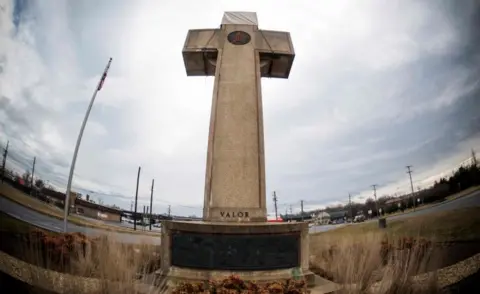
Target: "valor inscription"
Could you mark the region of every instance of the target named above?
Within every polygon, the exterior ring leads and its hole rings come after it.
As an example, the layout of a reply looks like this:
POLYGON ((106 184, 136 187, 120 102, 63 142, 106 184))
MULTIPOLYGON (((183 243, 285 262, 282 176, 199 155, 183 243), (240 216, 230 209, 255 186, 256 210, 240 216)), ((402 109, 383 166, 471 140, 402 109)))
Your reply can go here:
POLYGON ((172 232, 171 241, 171 265, 175 266, 195 269, 216 270, 232 270, 243 271, 264 270, 285 269, 298 267, 300 264, 300 234, 290 234, 274 235, 270 234, 254 235, 214 234, 206 234, 176 231, 172 232))
POLYGON ((247 218, 249 217, 249 213, 247 212, 241 212, 243 211, 235 212, 229 212, 221 211, 220 213, 221 217, 230 218, 247 218))

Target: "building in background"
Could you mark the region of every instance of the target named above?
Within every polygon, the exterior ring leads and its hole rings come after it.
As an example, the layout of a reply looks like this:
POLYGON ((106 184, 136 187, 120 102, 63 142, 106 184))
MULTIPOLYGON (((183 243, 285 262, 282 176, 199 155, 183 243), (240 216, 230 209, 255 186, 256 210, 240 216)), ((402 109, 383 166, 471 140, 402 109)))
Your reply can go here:
POLYGON ((105 206, 87 201, 80 198, 76 198, 75 205, 75 213, 84 216, 96 219, 101 219, 101 220, 117 222, 121 222, 122 211, 114 208, 105 206))

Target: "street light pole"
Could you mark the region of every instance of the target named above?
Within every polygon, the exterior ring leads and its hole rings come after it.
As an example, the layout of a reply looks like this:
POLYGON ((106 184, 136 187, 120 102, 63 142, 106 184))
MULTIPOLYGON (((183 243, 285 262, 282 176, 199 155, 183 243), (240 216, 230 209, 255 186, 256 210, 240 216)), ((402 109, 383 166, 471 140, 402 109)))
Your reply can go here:
POLYGON ((77 140, 71 164, 70 169, 65 198, 64 209, 64 232, 67 232, 67 227, 68 223, 67 219, 70 206, 70 202, 69 204, 73 175, 76 161, 81 141, 83 134, 89 115, 98 92, 102 87, 110 66, 113 58, 110 58, 102 76, 92 96, 90 103, 88 107, 83 121, 81 127, 77 140))

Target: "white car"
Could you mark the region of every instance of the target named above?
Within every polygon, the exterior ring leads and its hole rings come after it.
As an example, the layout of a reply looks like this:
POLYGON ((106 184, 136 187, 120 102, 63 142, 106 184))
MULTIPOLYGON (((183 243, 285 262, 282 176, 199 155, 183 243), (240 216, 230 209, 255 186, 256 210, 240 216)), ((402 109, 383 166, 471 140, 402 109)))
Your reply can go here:
POLYGON ((353 221, 356 222, 361 222, 365 221, 365 216, 363 215, 359 215, 355 216, 355 217, 353 221))

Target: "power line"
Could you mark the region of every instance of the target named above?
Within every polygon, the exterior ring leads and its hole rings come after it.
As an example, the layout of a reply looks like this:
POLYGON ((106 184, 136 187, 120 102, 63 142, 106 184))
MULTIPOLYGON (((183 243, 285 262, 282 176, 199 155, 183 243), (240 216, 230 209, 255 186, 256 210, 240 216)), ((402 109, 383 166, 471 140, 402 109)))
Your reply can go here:
POLYGON ((278 218, 277 205, 278 198, 277 200, 277 198, 276 193, 277 192, 273 191, 273 198, 275 210, 275 220, 279 219, 278 218))
POLYGON ((150 214, 149 229, 150 231, 152 229, 151 225, 152 221, 151 222, 152 216, 153 200, 154 183, 154 179, 152 179, 151 193, 150 204, 150 214))
MULTIPOLYGON (((36 158, 34 155, 32 170, 30 181, 30 187, 33 188, 33 181, 35 172, 36 158)), ((32 189, 31 190, 32 192, 32 189)))
POLYGON ((375 205, 376 210, 377 214, 378 217, 379 215, 378 204, 377 200, 376 187, 379 185, 375 184, 373 185, 372 185, 374 193, 375 205))
POLYGON ((415 212, 415 200, 413 184, 411 173, 412 173, 411 168, 412 166, 411 165, 407 165, 406 167, 407 169, 407 173, 409 174, 411 189, 411 194, 412 192, 411 196, 413 203, 413 208, 415 212))
POLYGON ((135 201, 134 219, 134 230, 136 230, 136 222, 137 212, 138 194, 139 180, 140 176, 141 168, 140 166, 138 167, 137 180, 136 186, 135 201))
POLYGON ((353 220, 352 205, 351 202, 351 195, 349 192, 349 203, 350 215, 352 222, 353 220))
POLYGON ((5 174, 6 162, 8 154, 9 141, 7 141, 6 147, 4 149, 2 164, 2 184, 4 181, 5 174))
POLYGON ((478 163, 477 162, 476 154, 474 149, 472 148, 471 152, 472 156, 472 162, 475 167, 476 167, 478 163))
POLYGON ((303 206, 304 202, 305 201, 301 200, 301 220, 303 221, 304 207, 303 206))

